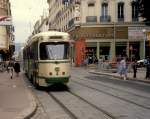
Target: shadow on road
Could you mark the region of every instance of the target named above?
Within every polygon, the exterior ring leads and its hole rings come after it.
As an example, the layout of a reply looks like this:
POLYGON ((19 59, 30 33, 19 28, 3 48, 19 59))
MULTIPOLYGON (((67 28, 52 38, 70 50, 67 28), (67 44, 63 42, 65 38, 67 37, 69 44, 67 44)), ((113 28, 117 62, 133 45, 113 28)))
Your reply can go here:
POLYGON ((54 91, 52 92, 57 91, 55 92, 60 91, 68 91, 69 89, 69 87, 67 85, 59 83, 58 83, 51 85, 47 88, 44 88, 40 90, 45 90, 51 92, 49 91, 54 91))

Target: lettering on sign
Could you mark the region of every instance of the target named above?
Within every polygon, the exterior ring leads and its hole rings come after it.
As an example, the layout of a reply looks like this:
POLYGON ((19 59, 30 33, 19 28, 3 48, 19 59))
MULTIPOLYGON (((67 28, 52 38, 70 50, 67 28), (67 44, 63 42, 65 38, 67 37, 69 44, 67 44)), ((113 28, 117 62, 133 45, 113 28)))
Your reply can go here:
POLYGON ((112 37, 110 38, 114 37, 114 34, 111 33, 107 34, 93 33, 95 34, 91 33, 93 34, 88 33, 85 33, 81 34, 76 34, 75 36, 78 38, 82 37, 87 38, 109 38, 112 37))

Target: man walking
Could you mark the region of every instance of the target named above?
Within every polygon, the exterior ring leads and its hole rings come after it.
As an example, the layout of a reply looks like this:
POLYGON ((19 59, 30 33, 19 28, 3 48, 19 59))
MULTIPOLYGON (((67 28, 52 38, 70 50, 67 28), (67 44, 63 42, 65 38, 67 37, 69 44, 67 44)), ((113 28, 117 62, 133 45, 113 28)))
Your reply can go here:
POLYGON ((145 79, 150 79, 150 58, 148 57, 147 56, 146 63, 146 75, 145 79))
POLYGON ((134 60, 132 65, 133 71, 133 78, 136 78, 137 68, 137 64, 136 60, 134 60))

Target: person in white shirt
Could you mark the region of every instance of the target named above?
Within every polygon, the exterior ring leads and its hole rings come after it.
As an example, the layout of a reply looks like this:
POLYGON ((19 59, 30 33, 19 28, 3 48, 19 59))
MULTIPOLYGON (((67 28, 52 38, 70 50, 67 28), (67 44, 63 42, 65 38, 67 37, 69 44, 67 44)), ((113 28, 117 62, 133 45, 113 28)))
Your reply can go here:
POLYGON ((121 59, 123 60, 120 61, 120 71, 121 69, 120 73, 121 77, 123 74, 123 79, 126 80, 127 76, 127 71, 126 58, 125 57, 121 59))

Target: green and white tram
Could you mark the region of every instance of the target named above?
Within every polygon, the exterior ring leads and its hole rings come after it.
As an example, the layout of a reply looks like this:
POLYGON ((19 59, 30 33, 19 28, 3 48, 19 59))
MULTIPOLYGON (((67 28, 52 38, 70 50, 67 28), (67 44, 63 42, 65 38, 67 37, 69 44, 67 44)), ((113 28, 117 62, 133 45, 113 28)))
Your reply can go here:
POLYGON ((24 48, 23 52, 24 66, 25 73, 26 73, 29 79, 31 79, 35 87, 40 87, 38 86, 47 87, 52 84, 57 83, 66 83, 69 81, 70 75, 70 68, 71 64, 70 57, 70 42, 69 44, 70 39, 69 34, 64 32, 53 31, 49 31, 47 32, 42 32, 37 34, 30 38, 29 39, 27 42, 27 44, 24 48))

